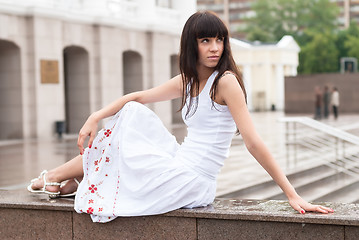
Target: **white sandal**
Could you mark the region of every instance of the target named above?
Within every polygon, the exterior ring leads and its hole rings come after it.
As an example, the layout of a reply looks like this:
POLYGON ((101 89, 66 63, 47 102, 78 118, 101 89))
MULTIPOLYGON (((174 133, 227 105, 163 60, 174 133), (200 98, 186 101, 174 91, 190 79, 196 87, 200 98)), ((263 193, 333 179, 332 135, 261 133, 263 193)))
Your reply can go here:
POLYGON ((57 182, 47 182, 46 179, 47 170, 43 170, 40 174, 41 175, 37 178, 32 179, 30 184, 27 188, 28 191, 32 193, 43 193, 48 194, 50 198, 54 198, 58 197, 59 194, 60 196, 60 191, 56 192, 51 192, 46 190, 46 187, 49 186, 60 186, 61 184, 57 182), (41 177, 44 183, 43 187, 40 189, 34 190, 36 189, 32 189, 32 187, 35 181, 38 181, 41 177))

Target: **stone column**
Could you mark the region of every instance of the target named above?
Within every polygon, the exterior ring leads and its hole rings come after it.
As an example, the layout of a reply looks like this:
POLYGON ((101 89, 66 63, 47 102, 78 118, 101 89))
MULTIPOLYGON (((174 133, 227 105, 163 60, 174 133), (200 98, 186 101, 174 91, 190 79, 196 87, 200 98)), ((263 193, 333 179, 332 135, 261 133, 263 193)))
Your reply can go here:
POLYGON ((275 78, 276 84, 276 92, 275 90, 276 98, 276 109, 279 110, 283 110, 284 108, 284 68, 283 70, 284 66, 281 64, 276 64, 275 67, 275 71, 276 80, 275 78))
POLYGON ((271 109, 271 105, 273 104, 273 84, 275 84, 275 79, 273 79, 273 70, 272 66, 269 62, 265 61, 262 62, 263 66, 264 74, 263 73, 265 83, 265 87, 264 90, 265 94, 265 98, 264 109, 261 109, 265 111, 271 109))
POLYGON ((36 111, 37 137, 42 138, 49 138, 55 135, 54 126, 56 121, 60 121, 65 119, 65 110, 64 103, 65 99, 64 88, 63 62, 62 60, 63 56, 62 50, 63 26, 61 20, 36 16, 35 15, 33 22, 33 35, 35 71, 36 105, 37 113, 36 111), (41 83, 41 60, 52 60, 57 61, 58 69, 58 83, 41 83))
MULTIPOLYGON (((151 48, 152 49, 151 62, 152 76, 151 74, 153 86, 151 87, 155 87, 160 85, 167 81, 171 78, 171 63, 170 59, 171 51, 171 37, 166 34, 157 33, 153 33, 151 36, 152 43, 151 48)), ((163 122, 166 127, 170 127, 172 123, 172 110, 171 101, 165 101, 161 102, 157 102, 152 104, 153 109, 163 122)))
POLYGON ((296 76, 297 74, 297 65, 293 65, 289 67, 291 67, 291 76, 296 76))

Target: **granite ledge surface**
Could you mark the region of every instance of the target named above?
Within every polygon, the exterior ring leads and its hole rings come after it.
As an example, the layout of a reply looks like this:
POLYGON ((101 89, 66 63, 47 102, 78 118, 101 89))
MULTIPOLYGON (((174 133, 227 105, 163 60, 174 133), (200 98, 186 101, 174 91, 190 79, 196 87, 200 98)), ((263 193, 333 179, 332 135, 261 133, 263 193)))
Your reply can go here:
MULTIPOLYGON (((265 221, 278 222, 305 223, 336 225, 359 226, 359 204, 333 203, 318 203, 334 209, 335 213, 329 214, 307 213, 303 215, 298 213, 292 209, 287 201, 273 200, 256 200, 234 199, 216 199, 212 205, 206 207, 191 209, 180 209, 161 215, 164 216, 216 219, 237 220, 265 221)), ((73 205, 74 203, 74 198, 69 198, 49 199, 46 194, 34 194, 30 193, 25 190, 0 190, 0 208, 33 209, 60 211, 74 211, 73 205)))

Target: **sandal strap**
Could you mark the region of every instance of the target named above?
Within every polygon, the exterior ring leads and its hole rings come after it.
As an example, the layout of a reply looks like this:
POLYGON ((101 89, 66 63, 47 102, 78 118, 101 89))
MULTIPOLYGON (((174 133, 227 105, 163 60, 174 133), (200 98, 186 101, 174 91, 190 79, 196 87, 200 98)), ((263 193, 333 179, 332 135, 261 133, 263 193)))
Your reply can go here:
POLYGON ((46 181, 45 176, 48 171, 47 170, 43 170, 40 174, 38 178, 39 179, 43 178, 42 179, 44 184, 42 188, 42 191, 45 191, 46 187, 46 181))
POLYGON ((48 171, 47 170, 43 170, 38 177, 38 179, 44 178, 43 177, 48 171))
POLYGON ((57 182, 48 182, 47 181, 46 186, 60 186, 61 184, 57 182))
POLYGON ((77 184, 78 186, 80 183, 75 177, 74 179, 74 180, 77 184))
POLYGON ((47 171, 45 170, 40 174, 40 176, 42 175, 43 180, 44 184, 43 187, 43 191, 46 191, 46 186, 60 186, 61 184, 57 182, 48 182, 46 181, 46 177, 47 171))

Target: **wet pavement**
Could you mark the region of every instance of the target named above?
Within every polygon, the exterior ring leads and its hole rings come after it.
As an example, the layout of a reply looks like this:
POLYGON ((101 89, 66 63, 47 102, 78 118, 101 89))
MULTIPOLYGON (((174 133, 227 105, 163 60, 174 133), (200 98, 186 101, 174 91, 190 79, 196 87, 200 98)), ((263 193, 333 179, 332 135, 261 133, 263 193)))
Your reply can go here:
MULTIPOLYGON (((64 163, 78 154, 78 150, 76 144, 76 136, 66 136, 62 139, 37 139, 13 141, 0 141, 0 189, 10 190, 11 189, 24 189, 32 178, 36 177, 44 169, 48 170, 64 163)), ((230 157, 226 160, 221 172, 218 177, 217 195, 233 191, 243 186, 259 179, 271 179, 268 175, 247 151, 240 136, 235 136, 232 142, 230 157)), ((285 136, 286 132, 285 124, 278 121, 278 119, 285 116, 283 112, 253 112, 252 117, 253 121, 259 134, 274 156, 280 164, 285 172, 288 170, 287 165, 286 152, 285 136)), ((332 119, 321 121, 325 123, 344 129, 348 126, 359 123, 359 114, 355 115, 343 115, 336 121, 332 119)), ((180 143, 186 133, 184 125, 173 125, 172 130, 180 143)), ((359 136, 359 127, 350 128, 350 132, 359 136)))

